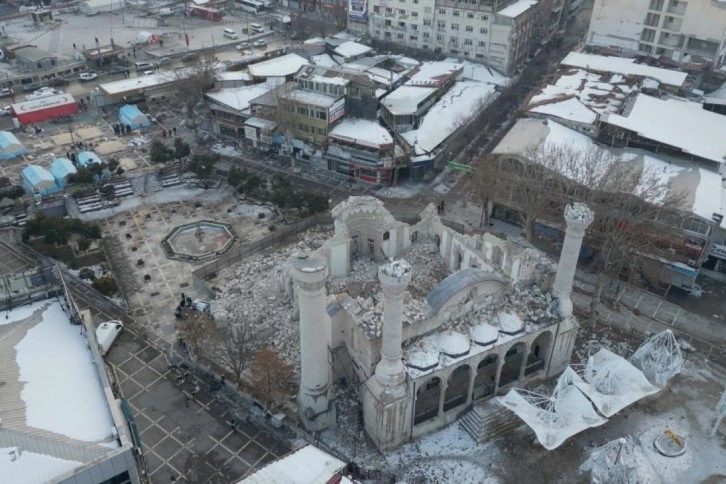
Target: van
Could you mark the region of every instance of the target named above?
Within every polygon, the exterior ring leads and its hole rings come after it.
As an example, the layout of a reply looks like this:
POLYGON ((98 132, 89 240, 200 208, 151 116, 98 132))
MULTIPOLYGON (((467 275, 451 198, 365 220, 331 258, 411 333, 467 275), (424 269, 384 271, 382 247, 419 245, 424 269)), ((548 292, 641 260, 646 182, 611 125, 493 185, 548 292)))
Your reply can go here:
POLYGON ((256 33, 263 33, 264 31, 264 27, 261 25, 257 23, 252 23, 250 24, 249 25, 251 30, 256 33))
POLYGON ((238 39, 238 35, 236 31, 228 28, 224 28, 223 33, 224 37, 231 39, 238 39))
POLYGON ((144 71, 152 69, 156 68, 155 67, 155 66, 152 62, 140 61, 142 62, 137 62, 135 63, 135 67, 137 71, 144 71))
POLYGON ((123 329, 123 323, 119 320, 112 320, 100 324, 96 330, 96 338, 102 355, 106 356, 112 345, 123 329))

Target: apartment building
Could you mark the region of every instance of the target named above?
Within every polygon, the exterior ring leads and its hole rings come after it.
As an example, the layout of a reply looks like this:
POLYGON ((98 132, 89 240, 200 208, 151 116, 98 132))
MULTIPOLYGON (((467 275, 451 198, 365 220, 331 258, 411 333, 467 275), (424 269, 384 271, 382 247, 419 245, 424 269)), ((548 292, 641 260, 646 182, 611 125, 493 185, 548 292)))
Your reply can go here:
POLYGON ((563 0, 469 0, 465 2, 446 0, 371 0, 369 7, 369 34, 376 39, 484 62, 507 74, 512 74, 518 69, 540 41, 545 41, 556 29, 562 10, 563 0))
POLYGON ((624 51, 663 56, 677 62, 690 62, 702 59, 718 67, 723 66, 726 55, 726 2, 713 0, 595 0, 587 38, 588 45, 600 47, 613 48, 624 51))

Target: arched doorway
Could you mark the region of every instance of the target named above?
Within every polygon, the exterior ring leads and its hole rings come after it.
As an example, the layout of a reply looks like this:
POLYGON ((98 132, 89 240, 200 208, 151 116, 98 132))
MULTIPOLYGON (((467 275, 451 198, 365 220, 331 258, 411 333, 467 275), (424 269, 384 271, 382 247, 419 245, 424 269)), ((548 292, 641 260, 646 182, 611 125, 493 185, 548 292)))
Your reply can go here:
POLYGON ((463 260, 463 257, 461 253, 457 251, 456 256, 455 270, 457 271, 461 269, 463 260))
POLYGON ((495 353, 486 357, 481 361, 477 367, 477 372, 474 381, 473 393, 472 398, 476 400, 488 397, 494 394, 496 381, 498 357, 495 353))
POLYGON ((525 370, 525 376, 529 375, 536 372, 544 369, 549 354, 552 341, 552 335, 548 330, 538 335, 531 345, 529 354, 527 358, 527 364, 525 370))
POLYGON ((494 246, 493 248, 492 255, 492 263, 497 267, 501 267, 503 255, 503 253, 502 249, 498 246, 494 246))
POLYGON ((414 425, 420 424, 438 416, 441 387, 441 380, 437 377, 433 377, 421 386, 417 391, 415 403, 414 418, 414 425))
POLYGON ((443 410, 446 411, 450 410, 466 403, 467 402, 470 379, 470 368, 468 365, 464 365, 457 368, 451 375, 448 380, 444 398, 444 403, 443 410))
POLYGON ((503 364, 500 375, 499 386, 502 387, 517 381, 519 377, 522 365, 525 355, 525 344, 520 342, 512 346, 505 355, 503 364))
POLYGON ((440 250, 441 240, 438 234, 436 234, 434 238, 434 239, 436 246, 437 250, 440 250))

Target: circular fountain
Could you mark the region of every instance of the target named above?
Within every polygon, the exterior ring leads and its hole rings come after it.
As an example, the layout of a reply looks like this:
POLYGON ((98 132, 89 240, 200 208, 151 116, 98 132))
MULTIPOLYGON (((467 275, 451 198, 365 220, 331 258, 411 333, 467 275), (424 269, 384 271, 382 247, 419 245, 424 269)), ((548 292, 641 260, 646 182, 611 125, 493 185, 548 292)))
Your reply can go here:
POLYGON ((200 261, 219 256, 223 254, 233 245, 237 238, 233 230, 229 225, 218 222, 204 220, 176 227, 161 241, 167 256, 172 259, 194 261, 200 261))
POLYGON ((654 442, 654 446, 659 453, 667 457, 676 457, 682 455, 686 452, 686 444, 684 438, 670 430, 666 430, 665 432, 657 437, 654 442))

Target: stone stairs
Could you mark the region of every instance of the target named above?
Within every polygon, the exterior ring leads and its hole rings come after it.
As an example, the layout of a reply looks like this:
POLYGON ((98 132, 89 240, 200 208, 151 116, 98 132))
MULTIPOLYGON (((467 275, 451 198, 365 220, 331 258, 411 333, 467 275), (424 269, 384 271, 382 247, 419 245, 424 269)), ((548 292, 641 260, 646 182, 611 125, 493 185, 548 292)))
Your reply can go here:
POLYGON ((473 406, 459 421, 461 426, 470 436, 475 442, 480 443, 493 440, 508 434, 525 424, 522 420, 509 410, 497 404, 493 399, 487 401, 473 406))

